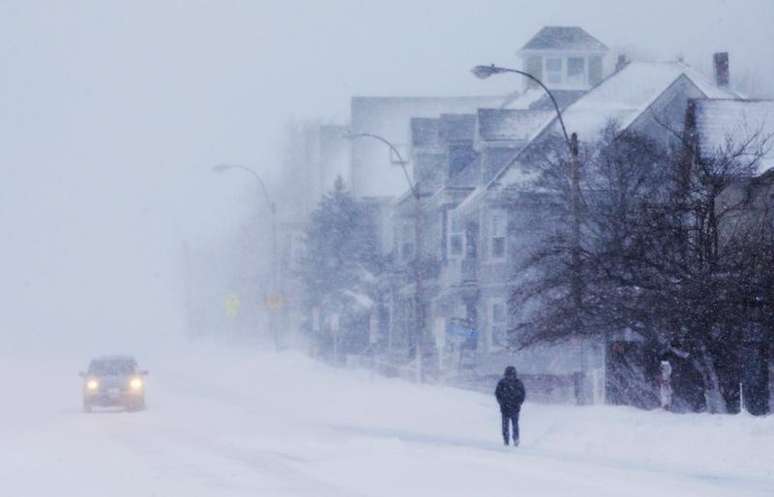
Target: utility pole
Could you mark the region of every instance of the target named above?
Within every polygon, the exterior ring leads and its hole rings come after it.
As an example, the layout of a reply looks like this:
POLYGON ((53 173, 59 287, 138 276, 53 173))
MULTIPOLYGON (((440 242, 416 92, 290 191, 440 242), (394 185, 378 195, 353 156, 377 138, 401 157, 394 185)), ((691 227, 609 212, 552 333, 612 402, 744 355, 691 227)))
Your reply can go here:
POLYGON ((416 372, 416 382, 420 384, 423 380, 423 372, 422 363, 423 357, 424 321, 423 283, 422 279, 423 223, 423 215, 421 203, 421 197, 418 189, 418 185, 415 182, 414 189, 415 219, 415 249, 414 268, 415 290, 415 308, 416 318, 415 349, 417 365, 416 372))
POLYGON ((280 351, 279 332, 276 325, 276 313, 283 304, 282 299, 278 291, 278 270, 279 262, 278 257, 277 234, 277 214, 276 205, 269 195, 267 188, 260 175, 253 169, 242 165, 234 164, 220 164, 213 167, 213 171, 219 173, 231 170, 241 170, 251 175, 258 181, 262 195, 269 207, 271 219, 272 244, 271 267, 271 293, 265 300, 265 305, 269 311, 269 329, 276 351, 280 351))
MULTIPOLYGON (((577 133, 572 133, 570 143, 570 151, 571 207, 572 238, 571 243, 571 263, 572 267, 571 278, 571 291, 574 309, 573 318, 575 331, 580 333, 583 328, 580 314, 582 305, 581 247, 580 243, 581 235, 581 203, 578 139, 577 133)), ((586 404, 586 371, 585 348, 585 338, 581 332, 579 339, 579 365, 582 379, 581 390, 581 402, 586 404)))
POLYGON ((279 308, 283 303, 279 301, 278 280, 278 264, 277 227, 276 204, 272 201, 270 203, 272 231, 272 294, 269 300, 270 323, 269 325, 276 351, 280 351, 279 335, 276 320, 276 315, 279 308))
POLYGON ((381 142, 389 148, 398 160, 408 184, 411 193, 414 198, 415 236, 414 270, 415 298, 414 305, 415 323, 413 336, 415 345, 416 363, 415 379, 418 383, 423 381, 422 348, 422 343, 424 336, 424 304, 422 264, 423 238, 423 214, 421 202, 421 196, 418 183, 412 180, 406 168, 406 162, 397 148, 388 140, 381 136, 369 133, 349 133, 344 136, 351 140, 362 138, 370 138, 381 142))
POLYGON ((512 73, 525 77, 537 84, 549 97, 555 110, 565 142, 570 154, 570 191, 571 229, 571 294, 574 310, 572 319, 575 332, 578 336, 580 367, 585 391, 585 360, 581 313, 582 303, 581 248, 581 204, 579 152, 578 137, 576 133, 568 134, 557 100, 552 93, 539 78, 527 72, 492 64, 473 67, 471 72, 480 79, 485 79, 497 74, 512 73))

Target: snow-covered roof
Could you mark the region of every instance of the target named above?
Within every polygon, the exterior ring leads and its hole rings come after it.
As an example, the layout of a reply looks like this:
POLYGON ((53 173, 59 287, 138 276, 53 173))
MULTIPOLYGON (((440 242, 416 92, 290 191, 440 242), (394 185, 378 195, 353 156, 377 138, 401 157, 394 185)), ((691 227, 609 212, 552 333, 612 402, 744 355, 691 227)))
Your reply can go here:
POLYGON ((535 133, 544 127, 555 115, 555 111, 508 109, 478 109, 478 137, 485 141, 522 141, 526 142, 532 139, 535 133))
MULTIPOLYGON (((708 99, 735 99, 741 96, 731 90, 718 87, 697 71, 681 62, 632 62, 622 69, 610 76, 561 112, 569 134, 576 132, 582 141, 595 141, 612 120, 617 122, 621 130, 626 129, 640 116, 649 109, 666 90, 681 77, 685 77, 697 87, 708 99)), ((486 189, 496 184, 521 184, 530 176, 521 169, 517 157, 498 173, 486 187, 486 189)), ((534 136, 533 142, 550 133, 562 133, 558 120, 554 118, 534 136)), ((476 201, 473 199, 466 199, 465 205, 476 201)))
POLYGON ((479 181, 480 173, 480 167, 481 157, 479 156, 472 161, 460 170, 449 179, 446 186, 452 188, 474 188, 479 181))
POLYGON ((476 114, 441 114, 440 119, 439 137, 441 141, 447 143, 457 141, 473 141, 476 123, 476 114))
MULTIPOLYGON (((554 106, 550 99, 542 88, 536 87, 530 87, 524 92, 509 96, 505 101, 500 108, 509 109, 540 110, 549 110, 554 111, 554 106)), ((558 90, 551 90, 561 110, 562 109, 573 103, 585 94, 586 90, 558 90)))
POLYGON ((545 26, 536 35, 525 44, 522 50, 583 50, 604 51, 608 50, 607 46, 581 28, 576 26, 545 26))
POLYGON ((761 159, 758 165, 758 172, 762 173, 774 167, 774 100, 721 100, 699 99, 693 101, 696 137, 699 148, 699 153, 704 156, 723 149, 730 145, 737 147, 752 139, 751 152, 756 152, 762 147, 765 154, 761 159))
MULTIPOLYGON (((717 87, 705 77, 685 64, 678 62, 633 62, 628 65, 602 82, 564 110, 562 114, 569 133, 577 132, 582 141, 595 141, 610 121, 616 121, 621 129, 626 129, 655 102, 657 98, 682 76, 687 78, 709 99, 738 98, 739 96, 730 90, 717 87)), ((559 122, 555 121, 549 131, 560 132, 559 122)))

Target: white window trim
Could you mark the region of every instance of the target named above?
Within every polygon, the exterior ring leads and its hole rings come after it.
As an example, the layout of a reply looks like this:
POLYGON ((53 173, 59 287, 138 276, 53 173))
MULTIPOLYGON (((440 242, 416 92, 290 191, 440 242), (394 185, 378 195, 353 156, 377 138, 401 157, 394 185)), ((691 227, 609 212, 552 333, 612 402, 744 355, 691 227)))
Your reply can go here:
POLYGON ((454 225, 453 220, 453 216, 449 215, 447 219, 447 259, 452 260, 459 260, 465 258, 466 240, 466 236, 464 226, 458 231, 454 231, 453 227, 454 225), (459 236, 461 240, 461 250, 459 254, 452 254, 452 237, 459 236))
POLYGON ((398 250, 399 250, 399 258, 403 261, 410 261, 414 259, 416 247, 415 242, 415 236, 412 224, 407 222, 401 225, 398 250), (408 254, 405 254, 403 249, 406 244, 410 245, 411 249, 408 254))
POLYGON ((575 55, 567 55, 564 66, 565 71, 564 84, 571 86, 584 86, 588 85, 589 59, 587 56, 575 55), (569 63, 570 59, 579 59, 583 60, 583 70, 579 81, 571 81, 569 72, 570 68, 570 64, 569 63))
POLYGON ((572 50, 568 51, 554 50, 549 51, 544 51, 539 54, 542 58, 543 68, 543 83, 552 89, 567 90, 578 90, 587 89, 590 84, 590 76, 589 72, 591 59, 596 56, 601 56, 604 65, 604 54, 594 51, 572 50), (583 82, 578 82, 570 83, 568 79, 568 58, 580 58, 584 59, 584 71, 583 82), (561 59, 562 63, 561 76, 561 83, 551 83, 548 78, 548 59, 561 59))
POLYGON ((495 261, 503 261, 507 259, 508 249, 507 218, 505 211, 494 211, 490 217, 490 223, 489 228, 490 232, 488 237, 489 241, 488 252, 489 259, 495 261), (497 217, 501 218, 503 223, 503 231, 502 236, 495 237, 494 221, 497 217), (494 250, 494 242, 495 238, 503 238, 503 251, 502 255, 495 255, 494 250))
POLYGON ((565 56, 559 55, 546 55, 543 59, 543 73, 545 81, 547 85, 553 85, 564 86, 566 83, 566 67, 565 56), (549 71, 548 67, 548 63, 549 59, 554 60, 560 60, 560 68, 558 72, 560 76, 560 81, 556 82, 550 81, 549 76, 549 72, 557 73, 554 71, 549 71))

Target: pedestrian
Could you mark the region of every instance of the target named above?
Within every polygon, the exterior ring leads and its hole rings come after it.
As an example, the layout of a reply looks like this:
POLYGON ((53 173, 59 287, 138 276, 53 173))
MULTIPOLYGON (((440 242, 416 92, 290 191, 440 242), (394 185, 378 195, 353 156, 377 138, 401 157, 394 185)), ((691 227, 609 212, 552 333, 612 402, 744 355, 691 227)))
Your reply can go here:
POLYGON ((526 395, 525 389, 523 383, 517 376, 516 369, 512 366, 508 366, 505 370, 503 378, 499 380, 495 392, 495 396, 500 407, 502 419, 502 432, 504 443, 508 447, 510 440, 510 430, 511 424, 513 431, 513 446, 519 446, 519 418, 521 406, 525 399, 526 395))

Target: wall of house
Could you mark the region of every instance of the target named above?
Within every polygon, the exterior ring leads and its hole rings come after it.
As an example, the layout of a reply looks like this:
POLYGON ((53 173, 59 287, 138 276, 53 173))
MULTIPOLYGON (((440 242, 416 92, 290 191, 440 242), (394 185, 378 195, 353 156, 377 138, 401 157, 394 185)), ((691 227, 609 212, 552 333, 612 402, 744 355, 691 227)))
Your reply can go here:
POLYGON ((774 231, 774 172, 762 177, 741 179, 728 187, 718 196, 717 203, 718 212, 727 212, 721 219, 721 230, 726 237, 735 234, 742 234, 762 225, 767 225, 774 231))
POLYGON ((647 136, 660 143, 678 145, 684 129, 689 100, 706 96, 686 76, 681 76, 655 100, 647 111, 642 113, 631 125, 629 129, 647 136))

